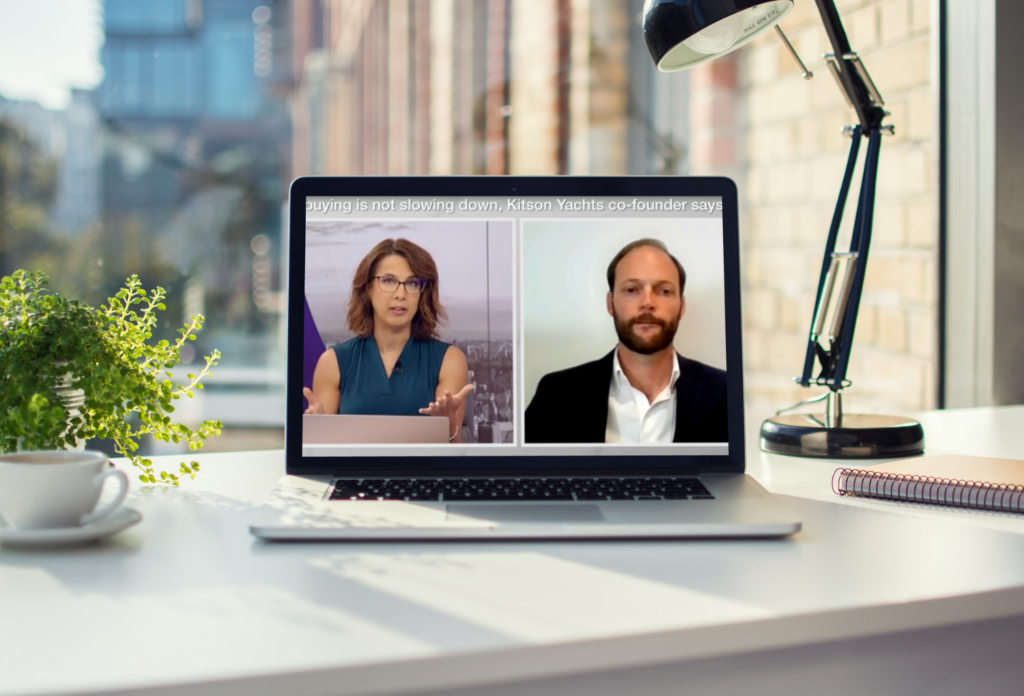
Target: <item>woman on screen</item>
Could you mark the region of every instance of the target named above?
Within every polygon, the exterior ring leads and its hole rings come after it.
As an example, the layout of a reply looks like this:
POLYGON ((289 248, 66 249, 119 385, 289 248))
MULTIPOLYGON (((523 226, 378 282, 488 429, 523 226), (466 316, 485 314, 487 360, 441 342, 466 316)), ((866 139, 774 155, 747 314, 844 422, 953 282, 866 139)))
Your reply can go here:
POLYGON ((406 415, 422 414, 449 418, 449 442, 461 442, 461 429, 466 397, 473 388, 468 382, 467 359, 460 349, 437 339, 437 326, 447 318, 439 299, 438 274, 434 260, 426 250, 406 239, 387 239, 376 245, 357 267, 348 306, 347 326, 356 336, 325 351, 317 361, 311 390, 304 387, 303 392, 309 404, 307 414, 406 415))

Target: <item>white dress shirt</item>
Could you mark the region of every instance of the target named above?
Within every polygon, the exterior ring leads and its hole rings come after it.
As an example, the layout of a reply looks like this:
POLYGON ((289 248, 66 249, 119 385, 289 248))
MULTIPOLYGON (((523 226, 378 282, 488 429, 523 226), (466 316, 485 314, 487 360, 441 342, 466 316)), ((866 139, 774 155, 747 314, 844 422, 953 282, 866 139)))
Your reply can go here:
POLYGON ((633 387, 621 367, 616 348, 613 360, 613 373, 609 393, 605 443, 639 444, 672 443, 675 431, 676 411, 675 386, 680 373, 678 360, 673 356, 671 377, 668 385, 650 403, 643 392, 633 387))

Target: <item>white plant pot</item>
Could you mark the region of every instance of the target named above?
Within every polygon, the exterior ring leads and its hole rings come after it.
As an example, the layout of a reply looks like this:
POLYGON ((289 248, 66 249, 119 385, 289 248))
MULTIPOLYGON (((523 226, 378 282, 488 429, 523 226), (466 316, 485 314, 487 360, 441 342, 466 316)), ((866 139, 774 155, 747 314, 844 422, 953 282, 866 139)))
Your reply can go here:
MULTIPOLYGON (((69 420, 81 415, 80 408, 84 406, 85 401, 84 390, 75 388, 75 380, 73 375, 69 373, 64 375, 56 386, 52 387, 51 391, 61 400, 62 404, 67 411, 69 420)), ((81 451, 85 449, 86 440, 77 438, 75 446, 65 445, 65 449, 81 451)), ((58 367, 62 366, 67 363, 57 362, 58 367)))

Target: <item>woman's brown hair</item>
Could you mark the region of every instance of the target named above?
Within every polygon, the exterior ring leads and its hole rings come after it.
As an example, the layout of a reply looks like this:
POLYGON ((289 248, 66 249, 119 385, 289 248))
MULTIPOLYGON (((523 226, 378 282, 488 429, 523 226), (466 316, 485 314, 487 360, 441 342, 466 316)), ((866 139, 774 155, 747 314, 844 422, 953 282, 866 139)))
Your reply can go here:
POLYGON ((373 334, 373 310, 368 290, 374 279, 379 261, 387 256, 396 255, 406 259, 414 276, 427 282, 419 295, 418 310, 412 321, 411 331, 412 339, 423 340, 438 336, 438 325, 446 322, 447 315, 439 300, 438 273, 434 260, 425 249, 405 239, 385 239, 374 247, 360 263, 353 278, 347 318, 349 330, 362 338, 373 334))

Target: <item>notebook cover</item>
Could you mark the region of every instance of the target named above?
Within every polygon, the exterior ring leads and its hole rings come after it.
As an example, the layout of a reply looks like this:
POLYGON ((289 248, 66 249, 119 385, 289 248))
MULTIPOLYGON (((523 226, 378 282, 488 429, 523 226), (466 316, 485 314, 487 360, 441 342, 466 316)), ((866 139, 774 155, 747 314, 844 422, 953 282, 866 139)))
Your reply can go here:
POLYGON ((942 455, 931 455, 870 466, 857 467, 861 470, 880 473, 978 482, 1009 486, 1013 485, 1024 486, 1024 461, 964 455, 946 454, 942 455))

